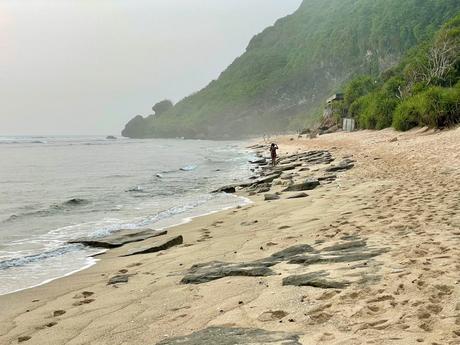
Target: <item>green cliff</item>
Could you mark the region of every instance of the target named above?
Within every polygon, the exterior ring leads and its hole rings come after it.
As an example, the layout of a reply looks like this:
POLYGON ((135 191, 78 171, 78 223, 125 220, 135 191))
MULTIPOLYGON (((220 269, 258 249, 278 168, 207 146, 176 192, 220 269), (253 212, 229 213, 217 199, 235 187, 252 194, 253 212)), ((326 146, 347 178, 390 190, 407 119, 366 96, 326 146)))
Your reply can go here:
POLYGON ((368 74, 375 77, 398 64, 407 51, 424 41, 429 40, 440 27, 460 10, 460 0, 304 0, 299 9, 293 14, 281 19, 251 40, 244 54, 236 59, 221 75, 202 90, 184 99, 160 114, 145 118, 138 116, 126 125, 123 136, 142 138, 159 137, 213 138, 219 139, 238 138, 270 132, 300 129, 318 112, 327 97, 357 75, 368 74))

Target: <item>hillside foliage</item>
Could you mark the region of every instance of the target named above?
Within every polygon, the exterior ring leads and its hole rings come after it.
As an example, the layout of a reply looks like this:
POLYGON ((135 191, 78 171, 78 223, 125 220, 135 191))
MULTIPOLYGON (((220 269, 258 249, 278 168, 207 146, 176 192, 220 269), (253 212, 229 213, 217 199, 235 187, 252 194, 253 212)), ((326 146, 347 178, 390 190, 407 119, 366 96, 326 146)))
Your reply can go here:
POLYGON ((434 128, 441 128, 450 126, 460 123, 460 14, 449 21, 432 37, 419 45, 408 53, 400 64, 382 74, 377 79, 370 76, 361 76, 351 81, 345 89, 344 107, 348 110, 348 114, 356 119, 360 128, 380 129, 392 126, 399 130, 407 130, 417 126, 426 126, 434 128))
MULTIPOLYGON (((296 12, 278 21, 251 40, 244 54, 239 57, 215 80, 198 92, 182 100, 161 115, 144 118, 137 116, 127 126, 123 135, 134 137, 232 138, 302 128, 323 105, 326 98, 356 76, 367 74, 371 80, 400 62, 402 56, 412 48, 427 40, 448 20, 460 10, 460 0, 304 0, 296 12)), ((362 90, 352 97, 357 98, 368 93, 366 88, 375 88, 363 79, 362 90)), ((389 121, 382 118, 375 127, 385 126, 389 121)), ((354 110, 370 101, 363 98, 354 110)), ((374 120, 369 116, 368 122, 372 125, 374 120)), ((389 104, 384 107, 393 107, 397 104, 389 104)), ((385 98, 383 92, 379 97, 385 98)))

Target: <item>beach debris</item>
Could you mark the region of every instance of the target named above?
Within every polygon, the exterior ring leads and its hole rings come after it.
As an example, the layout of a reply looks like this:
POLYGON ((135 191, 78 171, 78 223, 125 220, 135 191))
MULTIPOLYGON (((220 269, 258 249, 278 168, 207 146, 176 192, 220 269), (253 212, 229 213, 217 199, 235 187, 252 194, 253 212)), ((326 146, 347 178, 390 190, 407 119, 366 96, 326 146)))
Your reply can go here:
POLYGON ((115 248, 120 247, 129 243, 143 241, 147 239, 168 234, 166 230, 158 231, 151 229, 125 229, 104 237, 98 238, 82 238, 69 241, 70 244, 82 244, 90 247, 105 248, 115 248))
POLYGON ((286 345, 301 345, 298 334, 280 332, 276 332, 259 329, 249 328, 210 327, 186 336, 168 339, 162 341, 156 344, 159 345, 191 345, 214 344, 260 345, 266 345, 270 344, 277 345, 281 344, 286 345))
POLYGON ((285 192, 298 192, 303 191, 312 190, 319 186, 320 184, 319 180, 317 179, 308 179, 301 183, 295 184, 294 184, 282 191, 285 192))
POLYGON ((154 253, 166 250, 172 247, 183 244, 183 236, 179 235, 162 241, 149 246, 147 246, 140 248, 135 249, 127 253, 128 254, 121 255, 122 257, 138 255, 154 253))
POLYGON ((391 143, 399 141, 398 140, 398 138, 396 137, 393 138, 388 141, 391 143))

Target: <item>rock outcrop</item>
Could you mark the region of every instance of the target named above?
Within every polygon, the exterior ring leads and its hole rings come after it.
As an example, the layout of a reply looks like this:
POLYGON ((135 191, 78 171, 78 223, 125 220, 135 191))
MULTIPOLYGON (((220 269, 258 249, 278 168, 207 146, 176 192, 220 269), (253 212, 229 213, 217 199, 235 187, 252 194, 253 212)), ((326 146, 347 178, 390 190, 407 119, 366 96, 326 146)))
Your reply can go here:
POLYGON ((301 345, 298 335, 290 333, 278 332, 273 332, 260 329, 245 328, 211 327, 186 336, 168 339, 161 341, 155 345, 271 345, 301 345))
POLYGON ((183 244, 183 236, 179 235, 172 238, 166 239, 152 245, 134 249, 126 254, 122 255, 123 257, 130 256, 146 254, 155 253, 157 252, 166 250, 175 246, 177 246, 183 244))
POLYGON ((130 243, 143 241, 150 238, 160 236, 167 234, 167 231, 157 231, 150 229, 146 229, 136 230, 128 229, 126 230, 122 230, 108 236, 100 238, 82 238, 69 241, 70 244, 82 244, 90 247, 101 248, 115 248, 120 247, 126 244, 130 243))

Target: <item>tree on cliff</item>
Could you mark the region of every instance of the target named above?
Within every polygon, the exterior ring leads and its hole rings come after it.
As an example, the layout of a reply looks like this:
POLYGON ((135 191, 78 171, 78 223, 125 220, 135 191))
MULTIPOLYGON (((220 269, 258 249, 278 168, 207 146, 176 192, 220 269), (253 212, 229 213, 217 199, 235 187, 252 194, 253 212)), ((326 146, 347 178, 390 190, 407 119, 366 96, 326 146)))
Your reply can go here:
POLYGON ((160 115, 164 113, 173 108, 174 105, 173 105, 172 101, 168 100, 163 100, 163 101, 156 103, 152 108, 152 109, 155 113, 155 115, 160 115))

